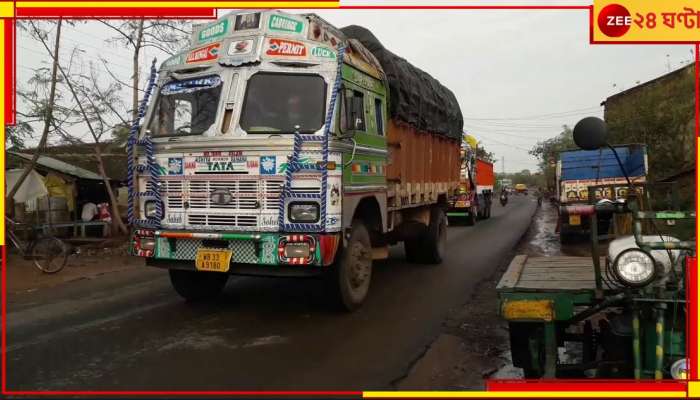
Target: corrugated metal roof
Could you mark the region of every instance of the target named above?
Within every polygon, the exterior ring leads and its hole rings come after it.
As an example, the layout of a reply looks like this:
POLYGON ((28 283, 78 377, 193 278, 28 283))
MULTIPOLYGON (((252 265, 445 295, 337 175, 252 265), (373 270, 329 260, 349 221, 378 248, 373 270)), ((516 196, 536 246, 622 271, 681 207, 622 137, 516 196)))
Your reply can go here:
MULTIPOLYGON (((45 168, 53 170, 82 179, 102 180, 101 176, 91 171, 67 163, 54 158, 40 155, 37 161, 37 164, 45 168)), ((30 161, 34 155, 31 154, 21 153, 12 151, 7 151, 8 154, 30 161)))

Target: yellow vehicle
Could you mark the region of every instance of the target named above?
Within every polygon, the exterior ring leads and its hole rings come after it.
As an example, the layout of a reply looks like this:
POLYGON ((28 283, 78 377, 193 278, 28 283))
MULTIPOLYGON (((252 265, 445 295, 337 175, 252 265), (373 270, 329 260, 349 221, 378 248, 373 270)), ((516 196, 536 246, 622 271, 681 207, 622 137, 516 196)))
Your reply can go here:
POLYGON ((528 189, 526 185, 521 183, 515 185, 515 189, 516 193, 520 194, 524 194, 527 195, 528 193, 528 189))

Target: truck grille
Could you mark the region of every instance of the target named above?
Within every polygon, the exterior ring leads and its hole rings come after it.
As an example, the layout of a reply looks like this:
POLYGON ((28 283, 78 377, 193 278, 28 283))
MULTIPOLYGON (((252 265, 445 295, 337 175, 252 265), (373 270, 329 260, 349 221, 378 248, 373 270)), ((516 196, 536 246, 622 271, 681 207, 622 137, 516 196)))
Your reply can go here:
MULTIPOLYGON (((166 212, 176 212, 185 213, 184 221, 187 226, 200 227, 215 230, 232 230, 238 228, 252 229, 259 226, 260 217, 264 216, 277 218, 280 194, 284 183, 282 177, 276 176, 272 179, 251 179, 247 176, 243 179, 236 179, 230 176, 214 179, 210 176, 205 177, 169 178, 161 179, 161 190, 166 212), (211 204, 210 195, 214 190, 226 190, 232 194, 232 201, 227 204, 211 204)), ((295 193, 320 193, 320 180, 315 176, 314 179, 298 180, 301 186, 291 189, 295 193)))

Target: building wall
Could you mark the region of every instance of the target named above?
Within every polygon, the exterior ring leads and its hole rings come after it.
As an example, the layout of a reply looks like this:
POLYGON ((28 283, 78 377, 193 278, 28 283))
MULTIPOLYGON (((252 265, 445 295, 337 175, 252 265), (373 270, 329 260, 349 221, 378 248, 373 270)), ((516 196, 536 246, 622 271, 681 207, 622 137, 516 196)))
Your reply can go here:
MULTIPOLYGON (((656 181, 695 168, 694 65, 690 65, 612 96, 605 101, 605 119, 609 127, 612 144, 633 143, 647 144, 649 164, 649 181, 656 181)), ((693 185, 681 191, 681 200, 685 205, 694 204, 693 185)))

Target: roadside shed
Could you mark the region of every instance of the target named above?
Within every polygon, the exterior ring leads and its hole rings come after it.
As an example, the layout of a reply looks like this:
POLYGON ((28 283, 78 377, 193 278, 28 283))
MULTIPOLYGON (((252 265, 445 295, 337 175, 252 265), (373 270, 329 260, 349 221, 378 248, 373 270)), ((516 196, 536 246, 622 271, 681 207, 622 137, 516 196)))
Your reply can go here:
MULTIPOLYGON (((19 222, 65 228, 73 227, 73 235, 77 235, 79 229, 81 236, 85 235, 85 225, 81 219, 81 210, 86 203, 92 203, 96 204, 109 202, 108 196, 103 178, 96 173, 48 156, 40 155, 34 168, 35 173, 39 176, 45 186, 47 195, 21 203, 15 203, 13 207, 8 207, 8 211, 12 212, 13 219, 19 222)), ((33 155, 28 153, 13 151, 7 151, 6 173, 23 169, 31 160, 33 155)), ((108 179, 113 188, 118 187, 118 182, 108 179)), ((63 229, 69 235, 68 229, 63 229)))

